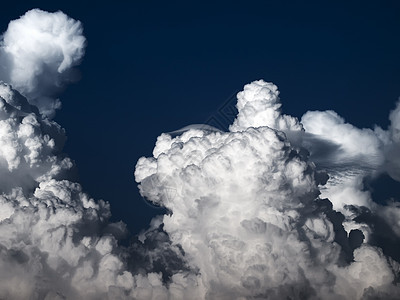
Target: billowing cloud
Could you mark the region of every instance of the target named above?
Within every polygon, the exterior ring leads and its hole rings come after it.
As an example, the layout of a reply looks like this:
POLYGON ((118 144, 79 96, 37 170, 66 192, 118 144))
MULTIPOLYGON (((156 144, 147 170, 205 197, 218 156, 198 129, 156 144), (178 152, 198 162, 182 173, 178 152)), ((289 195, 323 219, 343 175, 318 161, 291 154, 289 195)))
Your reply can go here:
POLYGON ((238 94, 238 116, 227 133, 192 129, 175 138, 167 134, 161 135, 158 139, 151 158, 141 158, 136 166, 135 177, 139 183, 142 195, 159 205, 165 206, 171 213, 163 218, 164 229, 169 235, 173 244, 181 246, 192 269, 197 268, 206 289, 205 298, 212 299, 268 298, 273 299, 292 298, 355 299, 366 297, 398 295, 399 291, 393 284, 398 275, 398 265, 393 259, 385 257, 381 250, 368 244, 368 233, 373 230, 367 223, 356 224, 354 210, 348 209, 349 205, 383 211, 371 200, 368 192, 363 192, 361 179, 379 170, 385 161, 383 141, 371 130, 360 130, 346 123, 334 112, 310 112, 303 116, 302 124, 295 118, 280 114, 277 86, 263 81, 254 81, 238 94), (320 189, 333 197, 333 206, 329 200, 320 198, 320 189), (322 170, 332 176, 324 187, 325 181, 322 170), (330 149, 324 157, 321 148, 330 149), (332 207, 345 213, 333 211, 332 207), (309 150, 310 160, 305 149, 309 150))
POLYGON ((398 159, 395 154, 399 144, 400 113, 399 105, 390 115, 391 126, 387 129, 359 129, 347 123, 334 112, 309 112, 301 119, 281 114, 278 87, 261 80, 248 84, 238 95, 238 115, 227 133, 208 126, 189 126, 181 130, 159 136, 151 158, 141 157, 136 166, 135 175, 141 194, 150 201, 166 208, 167 213, 156 218, 129 246, 121 247, 117 240, 126 234, 124 223, 110 223, 110 205, 104 201, 91 199, 70 176, 73 162, 61 152, 65 137, 63 128, 50 118, 57 105, 54 94, 70 74, 70 69, 81 61, 85 43, 81 24, 60 12, 54 13, 32 10, 19 19, 11 22, 4 36, 0 56, 1 65, 0 110, 0 298, 9 299, 336 299, 395 299, 400 297, 399 281, 399 258, 387 249, 387 244, 398 246, 400 231, 398 202, 393 200, 385 205, 376 203, 364 182, 387 172, 395 181, 399 179, 398 159), (381 233, 386 234, 384 242, 376 238, 381 233))
POLYGON ((20 18, 10 22, 7 31, 3 34, 0 52, 0 79, 10 84, 22 94, 28 98, 30 103, 36 105, 42 114, 52 115, 55 109, 59 108, 61 104, 59 100, 54 98, 59 90, 63 87, 64 83, 74 79, 73 66, 79 64, 84 54, 85 40, 81 23, 70 18, 62 12, 49 13, 38 9, 34 9, 28 12, 20 18))
POLYGON ((0 173, 1 175, 0 190, 8 192, 13 188, 20 187, 27 190, 34 188, 41 181, 57 177, 64 170, 70 169, 72 165, 70 158, 62 158, 57 155, 62 147, 65 137, 63 129, 56 123, 50 120, 41 118, 38 114, 38 109, 30 104, 23 96, 6 84, 2 83, 0 86, 0 131, 1 137, 0 160, 0 173))
POLYGON ((308 112, 300 119, 305 131, 301 145, 311 152, 310 158, 314 161, 318 168, 327 171, 330 177, 327 185, 321 188, 322 197, 330 198, 335 209, 343 213, 346 217, 343 225, 349 230, 357 228, 362 230, 367 240, 371 237, 371 243, 381 246, 385 250, 391 248, 400 246, 399 235, 399 221, 395 218, 400 214, 398 202, 386 198, 387 203, 383 206, 375 200, 365 184, 386 173, 399 182, 398 174, 400 165, 399 155, 400 147, 398 133, 400 115, 399 102, 389 116, 390 125, 387 131, 377 126, 373 129, 360 129, 348 123, 336 113, 332 111, 322 112, 318 111, 308 112), (376 237, 380 235, 388 235, 389 243, 383 239, 376 237), (383 225, 386 229, 382 230, 383 225))

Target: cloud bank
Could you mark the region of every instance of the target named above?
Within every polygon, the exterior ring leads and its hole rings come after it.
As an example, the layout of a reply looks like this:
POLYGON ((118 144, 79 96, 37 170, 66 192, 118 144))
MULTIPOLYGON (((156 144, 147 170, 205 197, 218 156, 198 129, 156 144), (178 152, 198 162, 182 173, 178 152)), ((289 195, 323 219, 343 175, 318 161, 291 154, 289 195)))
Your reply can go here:
POLYGON ((135 175, 141 194, 150 201, 166 208, 169 213, 158 217, 129 246, 121 247, 117 240, 126 234, 124 223, 110 223, 110 205, 102 200, 96 201, 82 191, 82 187, 68 178, 74 163, 61 152, 66 135, 62 127, 50 119, 58 103, 54 96, 68 80, 69 72, 83 58, 85 41, 81 24, 61 12, 49 13, 36 9, 11 22, 4 36, 0 52, 1 71, 0 98, 0 298, 9 299, 319 299, 395 299, 400 297, 399 279, 400 259, 391 249, 399 246, 400 226, 400 205, 393 198, 386 203, 376 203, 366 183, 386 173, 399 182, 400 104, 389 114, 390 128, 360 129, 346 122, 333 111, 307 113, 300 119, 282 114, 278 88, 273 84, 259 80, 246 85, 237 97, 238 115, 227 133, 205 126, 190 126, 179 131, 159 136, 151 158, 141 157, 136 166, 135 175))

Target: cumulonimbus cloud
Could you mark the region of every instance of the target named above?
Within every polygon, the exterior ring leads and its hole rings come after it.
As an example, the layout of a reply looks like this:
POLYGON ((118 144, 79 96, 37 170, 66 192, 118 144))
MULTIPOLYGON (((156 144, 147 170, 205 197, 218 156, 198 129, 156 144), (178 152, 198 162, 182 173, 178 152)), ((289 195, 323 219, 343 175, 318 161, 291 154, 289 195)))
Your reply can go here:
POLYGON ((168 209, 168 213, 153 220, 149 228, 138 236, 137 241, 126 247, 118 246, 118 238, 126 233, 124 223, 110 223, 110 205, 103 200, 95 201, 83 192, 80 185, 67 179, 73 164, 62 152, 65 135, 60 125, 50 119, 55 101, 44 101, 64 79, 63 74, 82 59, 85 40, 80 23, 59 12, 53 14, 33 9, 18 20, 12 21, 5 35, 0 53, 2 64, 0 96, 0 298, 9 299, 336 299, 400 298, 398 257, 388 254, 384 245, 374 242, 374 236, 385 229, 385 234, 398 243, 400 231, 398 202, 392 201, 385 206, 376 203, 364 186, 364 180, 386 172, 397 181, 399 173, 397 151, 399 143, 399 105, 390 115, 390 129, 359 129, 347 123, 334 112, 309 112, 301 119, 281 114, 278 87, 261 80, 250 83, 238 95, 238 115, 227 133, 205 126, 190 126, 180 131, 159 135, 152 157, 141 157, 136 166, 135 175, 141 194, 149 200, 168 209), (36 52, 39 39, 41 52, 36 52))

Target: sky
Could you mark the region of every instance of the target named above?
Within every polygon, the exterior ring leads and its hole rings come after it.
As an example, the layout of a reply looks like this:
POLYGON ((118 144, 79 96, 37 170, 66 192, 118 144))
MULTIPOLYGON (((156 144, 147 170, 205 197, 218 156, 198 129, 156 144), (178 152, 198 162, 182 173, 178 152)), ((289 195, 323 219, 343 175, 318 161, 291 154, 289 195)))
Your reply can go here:
POLYGON ((1 117, 8 125, 0 129, 4 137, 0 174, 3 211, 2 220, 2 267, 13 271, 12 281, 0 286, 0 295, 18 299, 30 295, 37 298, 121 297, 147 299, 166 296, 186 299, 185 291, 192 291, 200 299, 269 298, 335 297, 358 298, 398 296, 400 242, 400 182, 399 143, 400 111, 396 103, 400 96, 400 40, 400 4, 395 1, 329 1, 280 1, 199 3, 118 1, 109 4, 67 1, 40 1, 33 4, 12 3, 2 6, 0 25, 4 34, 0 57, 0 79, 12 85, 0 89, 6 107, 1 117), (31 15, 25 26, 7 30, 8 24, 35 8, 55 14, 31 15), (54 27, 53 39, 41 40, 28 32, 41 24, 54 27), (40 222, 46 213, 38 213, 42 204, 56 212, 51 222, 40 222), (30 207, 33 221, 24 221, 24 207, 30 207), (24 239, 29 226, 33 227, 32 242, 24 239), (51 280, 54 290, 44 283, 54 272, 58 275, 51 280), (40 268, 26 269, 33 259, 40 268), (179 130, 193 124, 207 124, 215 127, 205 128, 198 125, 179 130), (94 199, 88 202, 81 190, 94 199), (279 252, 285 244, 290 245, 287 251, 279 252), (302 271, 295 269, 291 265, 302 265, 302 271), (66 15, 82 23, 73 23, 66 15), (12 233, 21 238, 11 239, 12 233))
POLYGON ((351 123, 360 127, 372 128, 375 123, 385 128, 388 124, 387 115, 400 95, 398 85, 400 78, 399 42, 397 38, 399 30, 399 4, 395 1, 356 1, 351 3, 332 1, 322 4, 318 1, 266 1, 243 3, 204 3, 116 1, 114 5, 99 3, 64 1, 42 1, 34 5, 14 4, 4 6, 0 26, 5 29, 9 21, 36 7, 49 11, 61 10, 70 16, 82 22, 87 43, 86 54, 80 66, 81 79, 66 89, 61 98, 63 108, 56 115, 56 120, 66 129, 68 138, 65 151, 76 163, 83 188, 96 198, 101 198, 111 202, 114 218, 126 222, 134 234, 146 226, 157 212, 142 201, 132 175, 132 170, 139 157, 150 154, 157 136, 162 132, 170 132, 191 124, 206 122, 247 83, 260 79, 273 82, 280 88, 284 112, 300 118, 308 110, 334 110, 351 123))

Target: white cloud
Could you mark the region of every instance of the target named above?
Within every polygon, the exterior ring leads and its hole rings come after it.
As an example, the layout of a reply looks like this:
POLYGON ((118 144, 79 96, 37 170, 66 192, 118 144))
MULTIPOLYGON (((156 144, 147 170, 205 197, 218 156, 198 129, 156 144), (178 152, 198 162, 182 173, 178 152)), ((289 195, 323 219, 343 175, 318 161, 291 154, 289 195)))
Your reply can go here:
MULTIPOLYGON (((111 216, 109 204, 101 200, 96 202, 83 192, 80 185, 64 179, 72 164, 69 158, 61 158, 60 150, 55 141, 63 142, 63 130, 55 122, 39 116, 23 96, 2 83, 0 87, 0 150, 0 172, 2 180, 0 182, 0 298, 9 299, 109 299, 131 299, 138 295, 145 300, 144 295, 150 295, 148 299, 154 299, 161 295, 165 298, 168 293, 159 273, 134 274, 128 271, 126 262, 121 259, 125 250, 117 247, 117 237, 124 234, 125 227, 124 223, 109 223, 109 217, 111 216)), ((179 279, 179 274, 174 274, 183 284, 185 280, 179 279)))
POLYGON ((375 129, 360 129, 346 122, 336 113, 332 111, 314 111, 305 113, 301 120, 305 130, 302 140, 301 145, 310 151, 310 157, 316 164, 318 168, 326 170, 330 177, 326 185, 321 188, 321 197, 329 198, 332 202, 334 209, 341 211, 346 217, 344 224, 347 231, 354 229, 361 229, 368 240, 371 236, 376 235, 368 224, 353 221, 358 217, 359 213, 355 213, 354 207, 362 207, 368 209, 371 213, 382 217, 381 222, 386 223, 395 235, 398 230, 399 223, 393 218, 400 213, 397 205, 382 206, 377 204, 372 197, 371 193, 364 184, 386 172, 395 180, 399 181, 400 161, 397 154, 400 150, 398 132, 400 116, 399 104, 397 104, 396 109, 391 112, 389 116, 391 123, 387 131, 375 125, 375 129))
POLYGON ((307 147, 316 163, 322 163, 332 177, 328 183, 324 193, 333 196, 333 206, 346 212, 345 204, 349 204, 378 209, 373 203, 368 192, 363 192, 362 178, 379 170, 384 161, 383 142, 370 130, 360 130, 346 123, 334 112, 310 112, 303 116, 305 132, 299 122, 293 117, 281 115, 277 89, 275 85, 260 80, 245 86, 244 91, 238 94, 238 116, 227 133, 192 129, 175 138, 165 134, 159 136, 152 157, 139 159, 134 176, 140 184, 141 194, 150 200, 167 208, 172 214, 164 216, 164 230, 169 234, 173 244, 181 245, 190 266, 198 269, 205 287, 207 299, 260 298, 269 297, 273 299, 310 297, 329 299, 344 298, 349 299, 362 298, 366 289, 373 296, 391 286, 398 295, 399 291, 391 285, 397 271, 397 264, 389 265, 381 250, 365 244, 358 248, 362 240, 355 242, 356 229, 360 229, 367 235, 371 229, 367 224, 358 224, 352 218, 356 215, 347 213, 346 218, 333 211, 319 200, 315 164, 306 160, 301 147, 307 147), (314 149, 330 148, 328 155, 316 155, 314 149), (353 232, 350 239, 344 229, 353 232), (381 275, 379 279, 373 279, 377 272, 381 275), (172 197, 170 190, 175 188, 176 192, 172 197), (345 229, 340 223, 345 220, 345 229))
MULTIPOLYGON (((168 275, 170 291, 162 280, 162 272, 152 272, 153 266, 147 267, 144 274, 134 266, 129 266, 125 258, 129 255, 126 249, 117 246, 117 238, 125 234, 125 224, 109 222, 110 212, 109 204, 101 200, 96 202, 83 192, 81 186, 68 180, 70 171, 73 166, 72 161, 61 153, 65 138, 64 130, 49 118, 55 107, 54 99, 42 100, 59 88, 69 67, 76 65, 83 55, 84 38, 81 25, 60 12, 54 13, 32 10, 16 21, 11 22, 5 35, 0 57, 3 63, 0 77, 10 83, 0 83, 0 298, 11 299, 167 299, 168 295, 186 298, 198 289, 197 295, 201 295, 201 285, 196 274, 181 271, 179 249, 170 245, 167 234, 160 232, 166 242, 163 248, 177 264, 168 275), (12 89, 10 82, 19 90, 12 89), (138 272, 129 272, 128 267, 138 272)), ((147 256, 147 248, 141 249, 140 243, 131 245, 129 249, 138 249, 137 256, 147 256)), ((162 253, 167 258, 166 254, 156 248, 153 253, 162 253)), ((157 239, 157 246, 162 246, 157 239)))
POLYGON ((0 51, 0 79, 10 84, 27 98, 33 104, 37 105, 42 114, 52 115, 61 103, 53 97, 61 89, 65 82, 73 80, 73 75, 70 68, 79 64, 84 54, 85 40, 81 23, 70 18, 62 12, 49 13, 38 9, 29 11, 19 19, 10 22, 7 30, 4 34, 0 51))
POLYGON ((277 86, 272 83, 269 83, 262 80, 258 80, 246 85, 243 90, 237 94, 237 100, 238 115, 234 122, 230 127, 230 131, 238 131, 245 130, 250 127, 258 127, 265 126, 289 133, 292 131, 302 131, 302 126, 297 119, 291 116, 281 114, 280 110, 281 104, 279 100, 279 92, 277 86))
POLYGON ((1 82, 0 87, 0 172, 1 176, 0 191, 8 191, 12 188, 19 187, 28 190, 36 186, 38 182, 56 177, 66 170, 72 168, 72 161, 68 158, 62 158, 57 156, 65 139, 64 130, 56 123, 47 119, 43 119, 35 113, 35 107, 29 105, 26 99, 8 85, 1 82))
POLYGON ((61 153, 65 137, 61 126, 49 119, 58 103, 52 97, 69 72, 82 59, 85 41, 81 24, 60 12, 54 13, 33 10, 11 23, 4 37, 0 55, 1 65, 0 78, 9 83, 0 83, 0 242, 0 298, 13 299, 261 299, 303 298, 343 299, 399 297, 399 264, 370 242, 381 224, 386 224, 399 238, 398 205, 394 203, 384 207, 374 203, 370 193, 364 190, 364 179, 386 171, 398 180, 397 158, 399 118, 398 107, 390 114, 391 125, 389 129, 359 129, 347 123, 334 112, 308 112, 299 123, 296 118, 281 114, 277 86, 260 80, 249 84, 238 95, 238 116, 227 133, 210 127, 194 126, 158 138, 152 157, 139 159, 134 175, 143 196, 169 210, 167 214, 154 220, 149 229, 142 232, 138 241, 125 248, 118 245, 117 238, 125 233, 124 223, 109 223, 110 209, 108 202, 94 200, 84 193, 80 185, 67 179, 73 163, 61 153), (319 169, 324 169, 331 176, 324 188, 323 172, 319 169), (327 195, 332 202, 320 198, 327 195))

